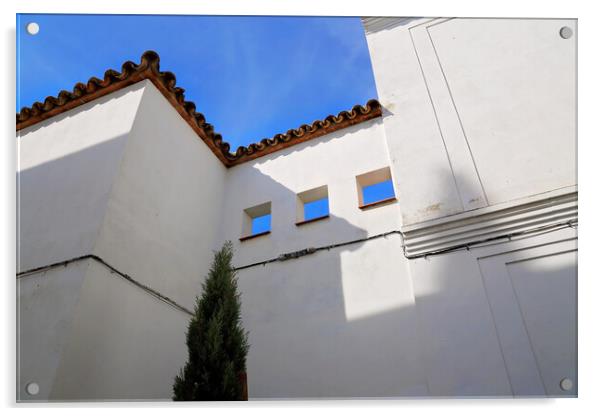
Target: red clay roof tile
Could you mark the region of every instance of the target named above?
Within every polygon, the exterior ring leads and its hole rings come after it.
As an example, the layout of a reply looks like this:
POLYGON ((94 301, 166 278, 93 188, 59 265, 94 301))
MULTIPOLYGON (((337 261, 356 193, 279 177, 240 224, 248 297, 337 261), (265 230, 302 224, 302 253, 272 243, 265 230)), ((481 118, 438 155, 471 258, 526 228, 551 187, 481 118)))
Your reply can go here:
POLYGON ((37 102, 30 107, 24 107, 16 116, 16 131, 21 130, 88 102, 148 78, 155 85, 218 158, 228 167, 233 166, 350 126, 382 115, 380 103, 374 99, 368 101, 365 106, 357 105, 348 111, 342 111, 336 116, 330 115, 322 120, 315 121, 310 125, 304 124, 298 128, 289 130, 284 134, 277 134, 271 138, 264 139, 257 143, 239 147, 234 153, 230 153, 230 145, 224 141, 221 135, 214 132, 213 126, 207 123, 203 114, 197 112, 195 103, 185 100, 184 89, 176 86, 176 78, 173 73, 160 71, 158 54, 153 51, 146 51, 142 56, 139 64, 128 61, 123 64, 120 72, 110 69, 106 71, 102 80, 95 77, 90 78, 86 84, 77 83, 71 92, 62 90, 57 97, 48 96, 43 103, 37 102))

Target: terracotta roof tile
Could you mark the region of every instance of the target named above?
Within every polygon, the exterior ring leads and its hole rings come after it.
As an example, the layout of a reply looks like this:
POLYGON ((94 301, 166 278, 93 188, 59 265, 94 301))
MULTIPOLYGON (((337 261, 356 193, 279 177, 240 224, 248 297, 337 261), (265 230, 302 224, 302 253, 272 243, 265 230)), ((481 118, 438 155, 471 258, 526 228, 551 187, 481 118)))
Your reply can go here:
POLYGON ((148 78, 155 85, 212 151, 226 166, 230 167, 338 130, 382 115, 381 107, 378 101, 373 99, 368 101, 365 106, 357 105, 348 111, 342 111, 336 116, 330 115, 322 120, 315 121, 310 125, 304 124, 299 127, 249 145, 239 147, 234 153, 230 153, 230 145, 224 141, 221 135, 214 132, 213 126, 207 123, 203 114, 197 112, 195 103, 185 100, 184 89, 176 86, 176 78, 173 73, 160 71, 158 54, 153 51, 146 51, 142 56, 139 64, 128 61, 123 64, 120 72, 110 69, 106 71, 102 80, 95 77, 90 78, 86 84, 77 83, 71 92, 63 90, 56 97, 48 96, 43 103, 37 102, 30 107, 24 107, 16 116, 16 130, 18 131, 93 100, 148 78))

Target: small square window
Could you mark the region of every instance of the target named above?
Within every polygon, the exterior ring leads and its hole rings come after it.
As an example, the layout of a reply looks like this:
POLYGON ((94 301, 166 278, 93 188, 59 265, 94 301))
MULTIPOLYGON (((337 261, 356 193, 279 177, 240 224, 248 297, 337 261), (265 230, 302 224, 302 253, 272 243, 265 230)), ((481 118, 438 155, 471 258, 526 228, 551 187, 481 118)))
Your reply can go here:
POLYGON ((267 214, 258 217, 252 218, 251 234, 253 235, 266 232, 266 231, 270 231, 271 221, 271 214, 267 214))
POLYGON ((326 185, 297 194, 297 225, 301 225, 306 223, 324 219, 329 217, 329 212, 328 189, 327 185, 326 185))
POLYGON ((396 201, 390 169, 388 167, 363 174, 356 177, 358 196, 359 208, 362 209, 396 201))
POLYGON ((243 227, 241 241, 243 241, 257 236, 269 234, 271 230, 271 202, 267 202, 256 206, 248 208, 243 211, 243 227))

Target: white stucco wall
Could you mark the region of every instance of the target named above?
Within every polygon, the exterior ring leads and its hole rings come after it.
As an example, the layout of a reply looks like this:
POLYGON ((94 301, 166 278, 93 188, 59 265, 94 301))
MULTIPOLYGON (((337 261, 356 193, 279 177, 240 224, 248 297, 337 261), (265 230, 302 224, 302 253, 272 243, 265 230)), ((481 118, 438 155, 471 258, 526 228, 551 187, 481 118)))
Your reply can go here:
MULTIPOLYGON (((418 340, 414 302, 409 271, 402 255, 400 235, 391 236, 329 250, 298 259, 245 269, 239 272, 244 326, 249 331, 251 348, 248 359, 249 394, 251 398, 314 397, 424 396, 428 394, 418 340)), ((399 229, 401 224, 397 202, 365 210, 359 208, 356 176, 390 165, 381 119, 375 119, 229 169, 221 230, 222 240, 232 239, 236 251, 234 261, 239 266, 270 259, 284 253, 361 239, 399 229), (330 218, 296 227, 296 194, 324 185, 328 186, 330 218), (272 226, 270 234, 241 242, 243 209, 270 201, 272 208, 272 226)))
POLYGON ((58 367, 64 354, 65 345, 69 342, 75 309, 78 303, 82 286, 89 264, 87 260, 72 265, 66 268, 62 267, 33 275, 19 278, 17 282, 18 309, 17 314, 17 400, 49 400, 58 367), (39 393, 34 397, 26 394, 26 386, 30 383, 36 383, 39 387, 39 393))
POLYGON ((74 314, 71 330, 63 348, 61 360, 56 372, 49 399, 62 401, 115 400, 170 400, 174 378, 185 361, 187 354, 184 336, 190 318, 180 311, 154 297, 95 262, 91 260, 74 314))
POLYGON ((408 268, 400 254, 400 236, 392 235, 387 238, 338 248, 301 258, 243 270, 239 274, 239 286, 242 294, 243 322, 249 333, 250 349, 247 361, 249 394, 252 399, 270 398, 371 397, 427 396, 428 389, 420 344, 412 286, 408 268))
MULTIPOLYGON (((294 251, 356 241, 291 260, 258 265, 238 271, 244 326, 249 331, 248 382, 250 398, 457 396, 575 396, 577 392, 575 314, 577 211, 574 117, 574 61, 576 37, 561 39, 557 31, 564 25, 577 29, 573 20, 405 19, 383 23, 367 36, 384 116, 226 169, 148 80, 23 131, 20 141, 21 191, 21 270, 92 253, 133 278, 190 309, 213 255, 226 239, 234 242, 236 267, 260 263, 294 251), (355 176, 390 166, 397 201, 365 210, 359 208, 355 176), (327 184, 331 217, 299 226, 297 194, 327 184), (271 233, 241 242, 244 209, 271 202, 271 233), (472 247, 444 254, 430 252, 462 243, 472 247), (560 389, 560 380, 569 378, 574 386, 567 391, 560 389), (387 237, 367 238, 392 231, 387 237)), ((169 399, 174 376, 186 359, 185 332, 189 316, 91 260, 19 278, 20 399, 27 381, 40 382, 40 399, 169 399)))
POLYGON ((237 252, 235 262, 239 266, 273 257, 286 252, 299 250, 311 246, 318 246, 352 240, 397 229, 401 226, 397 202, 370 210, 360 211, 355 176, 385 167, 390 164, 381 120, 375 119, 257 159, 228 169, 221 229, 221 241, 231 239, 237 252), (296 194, 324 185, 328 185, 330 218, 313 223, 297 227, 296 194), (272 231, 270 235, 243 242, 238 242, 242 229, 243 210, 268 201, 272 204, 272 231))
POLYGON ((88 254, 92 251, 103 220, 112 185, 117 174, 128 136, 132 128, 143 92, 143 85, 135 84, 129 87, 86 104, 18 132, 18 211, 18 270, 26 270, 88 254))
MULTIPOLYGON (((20 149, 21 230, 20 237, 21 271, 88 254, 97 256, 118 270, 185 307, 192 309, 211 260, 222 196, 225 168, 150 82, 145 81, 71 111, 22 133, 20 149)), ((20 301, 19 326, 21 333, 19 400, 45 400, 170 399, 174 376, 186 360, 185 333, 189 318, 187 314, 159 300, 92 259, 21 277, 19 281, 20 301), (33 397, 23 392, 28 381, 40 384, 40 394, 33 397)))
POLYGON ((201 282, 212 259, 213 244, 221 217, 221 205, 226 169, 150 81, 143 81, 144 92, 133 127, 127 142, 122 162, 116 175, 103 224, 93 252, 115 267, 192 310, 195 297, 199 292, 201 282))
POLYGON ((543 233, 514 241, 503 241, 443 255, 411 260, 409 264, 413 285, 430 394, 436 396, 554 396, 577 396, 577 379, 576 330, 577 234, 574 229, 566 228, 553 232, 543 233), (560 381, 565 378, 572 379, 573 388, 568 391, 560 390, 560 381))
MULTIPOLYGON (((563 377, 571 378, 575 384, 576 357, 568 344, 574 324, 569 312, 575 296, 563 289, 575 283, 575 258, 559 269, 544 259, 536 267, 536 277, 553 269, 559 281, 557 289, 546 286, 544 281, 535 279, 526 287, 546 293, 551 302, 567 306, 561 313, 566 338, 552 339, 550 332, 539 327, 531 333, 516 318, 517 294, 496 294, 492 286, 509 283, 504 273, 482 273, 480 255, 502 258, 546 246, 551 259, 563 252, 562 241, 577 238, 571 228, 524 240, 426 258, 409 260, 403 256, 402 241, 395 235, 320 252, 297 259, 256 266, 239 271, 245 329, 249 329, 251 348, 248 359, 249 394, 251 398, 317 397, 424 396, 447 397, 453 396, 574 395, 577 389, 566 392, 557 387, 563 377), (534 365, 541 350, 534 350, 526 340, 538 337, 543 345, 556 345, 556 350, 548 353, 548 364, 534 365), (543 389, 541 379, 559 361, 565 360, 563 369, 548 377, 549 390, 543 389), (497 297, 505 297, 492 311, 491 301, 497 297), (509 333, 498 333, 499 326, 510 326, 509 333)), ((236 167, 228 171, 227 186, 240 191, 226 193, 221 238, 235 241, 235 264, 240 266, 271 259, 283 253, 364 238, 400 228, 399 204, 385 205, 365 212, 357 207, 356 174, 386 166, 388 158, 380 119, 236 167), (295 199, 297 192, 328 184, 331 218, 299 227, 295 226, 295 199), (265 202, 272 203, 272 229, 271 234, 240 242, 243 209, 265 202)), ((507 227, 502 220, 487 224, 490 229, 507 227)), ((534 306, 543 315, 548 306, 534 306)))
POLYGON ((379 22, 367 23, 367 38, 380 101, 386 109, 384 120, 390 154, 397 180, 396 184, 403 201, 400 205, 404 225, 413 224, 576 185, 576 55, 577 29, 575 20, 544 19, 473 19, 391 18, 387 26, 379 22), (572 28, 574 35, 568 39, 561 38, 558 31, 565 26, 572 28))
POLYGON ((576 21, 555 19, 490 19, 370 18, 364 22, 380 100, 384 107, 383 121, 401 213, 404 241, 410 254, 421 253, 427 257, 408 259, 430 396, 530 395, 573 396, 577 393, 575 337, 576 321, 576 232, 573 225, 577 218, 576 169, 576 21), (427 256, 430 251, 526 231, 531 235, 446 254, 427 256), (558 33, 563 26, 573 28, 574 36, 564 40, 558 33), (559 389, 562 378, 572 379, 573 388, 566 391, 559 389), (537 227, 556 227, 556 231, 536 233, 537 227))

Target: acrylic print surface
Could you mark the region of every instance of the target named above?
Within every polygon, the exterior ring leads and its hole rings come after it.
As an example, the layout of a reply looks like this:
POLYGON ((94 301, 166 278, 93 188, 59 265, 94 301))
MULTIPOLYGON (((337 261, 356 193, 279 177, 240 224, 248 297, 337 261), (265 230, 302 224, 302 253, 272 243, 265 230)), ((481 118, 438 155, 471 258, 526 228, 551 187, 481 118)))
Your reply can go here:
POLYGON ((17 76, 16 131, 18 147, 17 401, 238 400, 372 398, 577 397, 577 258, 576 77, 577 20, 567 19, 384 18, 85 15, 23 15, 17 15, 17 76))

